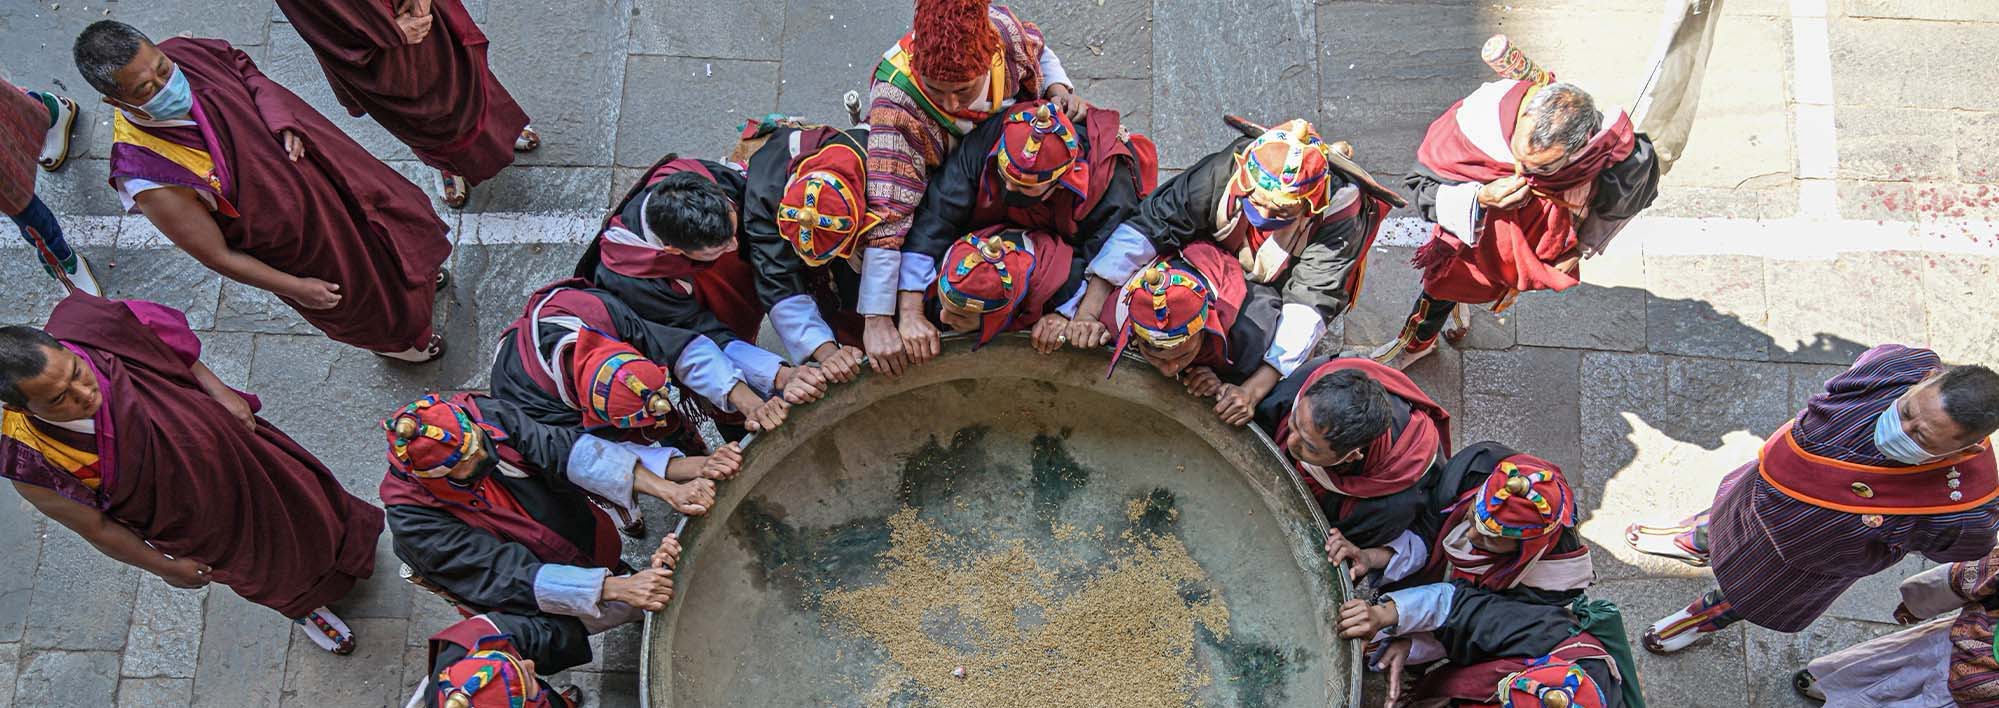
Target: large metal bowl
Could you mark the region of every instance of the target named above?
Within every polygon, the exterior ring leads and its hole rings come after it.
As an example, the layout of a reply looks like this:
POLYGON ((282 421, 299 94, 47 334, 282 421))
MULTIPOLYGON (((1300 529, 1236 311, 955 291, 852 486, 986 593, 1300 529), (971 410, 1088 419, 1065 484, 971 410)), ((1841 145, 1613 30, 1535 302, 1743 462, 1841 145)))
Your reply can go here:
MULTIPOLYGON (((1201 402, 1144 363, 1128 357, 1108 381, 1103 353, 1072 350, 1041 356, 1019 335, 1001 338, 973 353, 969 339, 947 339, 941 358, 897 378, 869 374, 792 413, 784 427, 749 444, 740 476, 721 485, 715 507, 686 528, 675 602, 647 620, 640 689, 654 708, 723 706, 930 705, 922 693, 902 691, 883 699, 880 676, 899 669, 875 643, 825 615, 826 593, 882 583, 878 561, 888 542, 888 516, 912 507, 925 522, 964 538, 969 552, 1018 539, 1037 559, 1070 568, 1063 582, 1080 584, 1109 559, 1096 545, 1130 532, 1172 534, 1206 577, 1184 597, 1217 597, 1229 607, 1226 637, 1200 629, 1189 665, 1210 678, 1185 703, 1203 706, 1358 706, 1361 662, 1359 643, 1336 638, 1336 607, 1353 589, 1323 561, 1324 518, 1268 438, 1253 429, 1226 426, 1201 402), (1095 534, 1051 531, 1056 526, 1093 530, 1095 534)), ((1036 696, 1021 694, 1014 705, 1037 706, 1036 696)), ((1104 696, 1102 705, 1129 705, 1117 696, 1104 696)))

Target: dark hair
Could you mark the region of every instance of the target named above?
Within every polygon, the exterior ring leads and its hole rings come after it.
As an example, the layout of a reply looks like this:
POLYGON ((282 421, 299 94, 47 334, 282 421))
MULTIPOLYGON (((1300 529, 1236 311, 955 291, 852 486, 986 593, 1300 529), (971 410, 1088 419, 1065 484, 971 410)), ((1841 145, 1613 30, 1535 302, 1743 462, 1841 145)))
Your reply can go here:
POLYGON ((1581 150, 1600 129, 1602 117, 1589 94, 1573 84, 1555 83, 1545 87, 1530 101, 1528 111, 1536 119, 1528 142, 1532 149, 1542 149, 1557 146, 1562 147, 1565 154, 1573 154, 1581 150))
POLYGON ((28 400, 18 387, 21 381, 39 376, 49 364, 46 350, 61 346, 57 340, 39 329, 27 326, 0 327, 0 402, 24 408, 28 405, 28 400))
POLYGON ((683 250, 700 250, 724 245, 736 236, 731 217, 732 204, 719 184, 694 172, 681 172, 667 176, 649 188, 643 215, 647 229, 664 244, 683 250))
POLYGON ((1981 438, 1999 430, 1999 374, 1983 366, 1968 365, 1947 368, 1938 378, 1937 384, 1945 412, 1956 423, 1981 438))
POLYGON ((1327 444, 1331 452, 1343 453, 1365 446, 1388 429, 1391 423, 1391 405, 1384 387, 1361 372, 1353 369, 1342 369, 1323 376, 1306 390, 1305 398, 1314 423, 1327 433, 1327 444))
POLYGON ((91 86, 106 97, 119 98, 119 90, 114 77, 115 73, 130 63, 142 47, 151 41, 142 32, 130 25, 113 20, 101 20, 90 25, 78 36, 73 46, 73 57, 77 70, 91 86))

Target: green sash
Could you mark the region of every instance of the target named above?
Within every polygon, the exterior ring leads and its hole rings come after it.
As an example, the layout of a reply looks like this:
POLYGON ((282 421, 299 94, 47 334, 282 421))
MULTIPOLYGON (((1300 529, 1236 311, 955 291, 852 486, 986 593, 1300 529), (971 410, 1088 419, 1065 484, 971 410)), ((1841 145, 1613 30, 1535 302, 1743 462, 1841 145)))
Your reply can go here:
POLYGON ((1623 624, 1621 612, 1616 605, 1606 600, 1579 597, 1569 608, 1577 619, 1577 632, 1587 632, 1597 639, 1614 659, 1621 679, 1621 692, 1625 708, 1645 708, 1645 702, 1638 678, 1638 673, 1623 624))

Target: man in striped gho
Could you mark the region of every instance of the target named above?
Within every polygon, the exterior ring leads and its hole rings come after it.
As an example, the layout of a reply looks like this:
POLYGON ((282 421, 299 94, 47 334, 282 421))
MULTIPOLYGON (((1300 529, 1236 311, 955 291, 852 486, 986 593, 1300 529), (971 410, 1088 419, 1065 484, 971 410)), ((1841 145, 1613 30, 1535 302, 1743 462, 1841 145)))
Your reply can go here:
POLYGON ((1781 632, 1796 632, 1810 625, 1852 584, 1918 553, 1936 562, 1969 561, 1985 556, 1993 547, 1999 520, 1999 476, 1987 436, 1999 427, 1999 375, 1982 366, 1943 367, 1934 351, 1889 344, 1869 350, 1847 371, 1832 378, 1798 416, 1769 437, 1758 457, 1725 477, 1711 508, 1673 526, 1631 525, 1626 538, 1636 550, 1712 567, 1718 585, 1686 608, 1654 623, 1643 638, 1647 649, 1659 653, 1676 651, 1741 619, 1781 632))

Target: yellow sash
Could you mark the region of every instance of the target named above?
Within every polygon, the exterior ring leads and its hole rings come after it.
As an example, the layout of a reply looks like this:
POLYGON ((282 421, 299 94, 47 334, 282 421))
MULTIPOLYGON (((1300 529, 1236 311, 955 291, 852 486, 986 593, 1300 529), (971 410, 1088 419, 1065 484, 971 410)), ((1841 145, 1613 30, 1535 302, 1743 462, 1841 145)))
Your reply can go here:
POLYGON ((86 486, 94 490, 100 487, 102 480, 94 468, 100 458, 98 454, 77 449, 47 435, 31 422, 26 414, 11 410, 3 410, 4 417, 0 417, 0 434, 39 452, 52 464, 76 477, 86 486))

